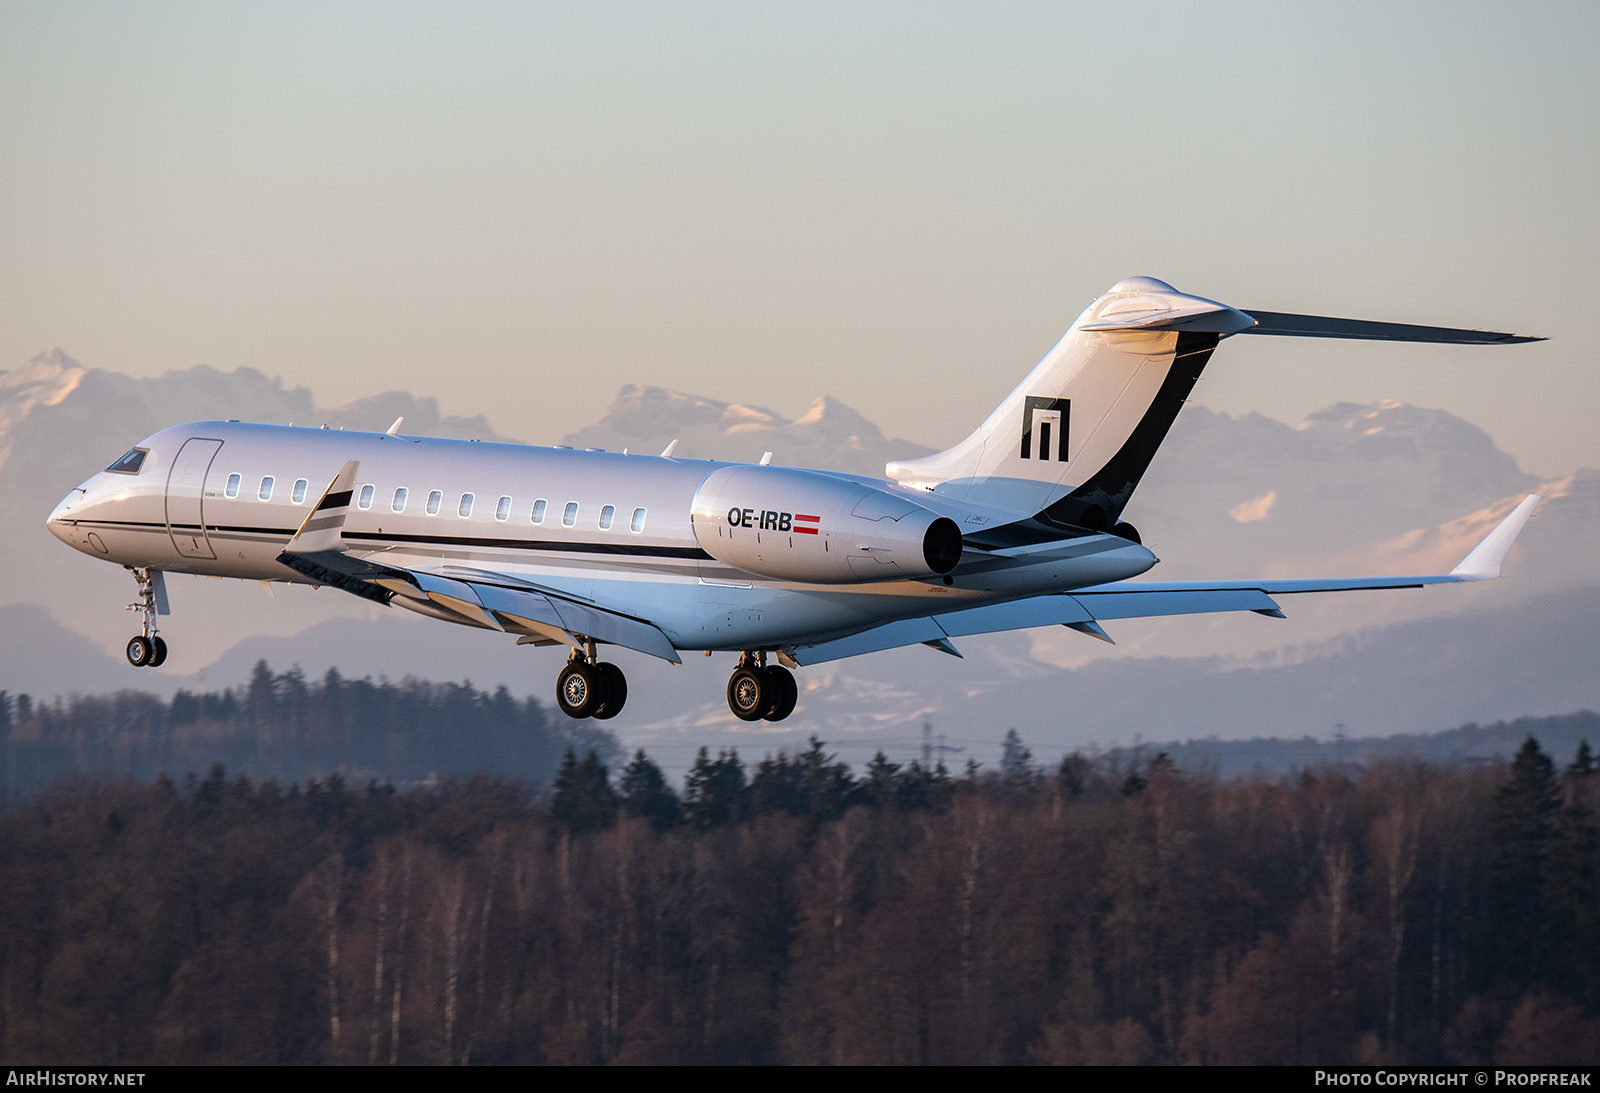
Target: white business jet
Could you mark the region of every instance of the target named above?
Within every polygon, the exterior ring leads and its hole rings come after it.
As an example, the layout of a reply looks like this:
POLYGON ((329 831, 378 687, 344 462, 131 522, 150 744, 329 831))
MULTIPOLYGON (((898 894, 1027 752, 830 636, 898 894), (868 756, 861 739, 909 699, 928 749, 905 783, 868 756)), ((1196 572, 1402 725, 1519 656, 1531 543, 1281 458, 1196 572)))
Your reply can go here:
POLYGON ((1138 276, 1118 283, 1089 306, 1060 341, 974 433, 943 454, 888 464, 884 480, 827 471, 675 458, 672 444, 660 456, 452 440, 373 433, 215 421, 174 426, 152 435, 68 495, 48 518, 48 529, 79 552, 129 568, 139 585, 144 628, 126 646, 131 665, 160 665, 167 653, 156 619, 168 612, 165 571, 327 585, 373 601, 571 651, 557 681, 557 703, 572 717, 613 718, 627 699, 626 677, 598 648, 619 646, 677 663, 684 650, 739 652, 726 692, 739 719, 780 721, 796 708, 795 667, 916 643, 959 657, 953 638, 996 631, 1060 624, 1107 641, 1102 620, 1240 610, 1283 618, 1275 596, 1313 592, 1406 587, 1492 578, 1539 499, 1529 496, 1450 573, 1418 576, 1159 583, 1130 581, 1158 561, 1121 517, 1136 485, 1221 338, 1257 334, 1481 345, 1541 340, 1505 334, 1240 310, 1138 276))

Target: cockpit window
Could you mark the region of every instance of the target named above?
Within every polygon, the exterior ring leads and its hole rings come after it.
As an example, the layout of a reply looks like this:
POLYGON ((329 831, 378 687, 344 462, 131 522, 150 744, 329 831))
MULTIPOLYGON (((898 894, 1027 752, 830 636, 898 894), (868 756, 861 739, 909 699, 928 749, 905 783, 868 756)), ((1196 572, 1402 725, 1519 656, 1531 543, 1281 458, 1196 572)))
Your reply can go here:
POLYGON ((146 449, 135 448, 126 453, 106 469, 111 472, 129 474, 138 474, 147 453, 146 449))

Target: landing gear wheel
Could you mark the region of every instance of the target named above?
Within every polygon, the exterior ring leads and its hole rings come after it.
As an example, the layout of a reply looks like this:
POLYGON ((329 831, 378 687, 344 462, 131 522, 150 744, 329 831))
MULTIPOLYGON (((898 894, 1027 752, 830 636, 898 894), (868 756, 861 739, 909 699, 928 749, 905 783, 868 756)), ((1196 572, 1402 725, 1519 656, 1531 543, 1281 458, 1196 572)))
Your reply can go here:
POLYGON ((129 641, 126 647, 126 655, 130 664, 135 667, 145 667, 152 665, 155 655, 155 648, 150 640, 142 636, 136 636, 129 641))
POLYGON ((150 667, 160 667, 167 658, 168 650, 167 644, 159 636, 152 639, 153 652, 149 663, 150 667))
POLYGON ((594 710, 592 716, 598 719, 609 719, 616 716, 624 707, 627 696, 627 685, 624 673, 614 664, 607 662, 590 666, 599 673, 603 681, 606 694, 605 700, 594 710))
POLYGON ((567 664, 558 677, 557 686, 557 701, 562 711, 571 717, 581 719, 594 716, 597 709, 603 706, 607 697, 606 679, 593 665, 582 662, 567 664))
POLYGON ((756 721, 763 717, 770 701, 772 686, 765 669, 753 666, 745 666, 737 669, 730 678, 727 691, 728 704, 735 716, 744 721, 756 721))
POLYGON ((767 677, 770 694, 769 705, 762 715, 763 719, 775 722, 784 720, 793 712, 797 703, 798 691, 797 685, 792 673, 778 665, 769 665, 763 670, 767 677))

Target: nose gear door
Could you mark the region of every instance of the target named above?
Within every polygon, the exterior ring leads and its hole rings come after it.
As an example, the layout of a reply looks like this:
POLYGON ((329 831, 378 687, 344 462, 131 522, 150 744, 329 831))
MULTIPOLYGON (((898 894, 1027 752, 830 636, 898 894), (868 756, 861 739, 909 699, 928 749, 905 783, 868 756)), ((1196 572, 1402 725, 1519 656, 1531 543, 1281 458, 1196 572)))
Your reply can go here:
POLYGON ((203 489, 208 470, 223 442, 215 439, 192 438, 183 445, 173 463, 169 476, 166 493, 166 515, 169 533, 175 548, 181 556, 200 559, 214 559, 215 555, 207 538, 203 515, 203 489))

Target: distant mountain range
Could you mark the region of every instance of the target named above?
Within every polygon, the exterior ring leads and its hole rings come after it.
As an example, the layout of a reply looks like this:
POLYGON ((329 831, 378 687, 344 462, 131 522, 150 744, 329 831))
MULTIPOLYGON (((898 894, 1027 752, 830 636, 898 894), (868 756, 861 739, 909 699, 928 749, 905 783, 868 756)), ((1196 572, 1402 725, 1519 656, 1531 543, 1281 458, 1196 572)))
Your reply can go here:
MULTIPOLYGON (((1424 572, 1450 567, 1523 493, 1537 489, 1548 498, 1507 563, 1508 579, 1484 586, 1287 600, 1288 622, 1224 615, 1115 625, 1115 649, 1058 628, 958 642, 963 662, 918 647, 804 670, 800 713, 770 738, 734 721, 721 700, 727 657, 671 668, 619 653, 630 673, 630 706, 612 725, 626 741, 798 740, 815 730, 831 740, 919 730, 922 721, 995 739, 1013 724, 1043 749, 1096 741, 1328 731, 1339 721, 1359 735, 1600 706, 1600 674, 1592 667, 1600 609, 1600 470, 1580 469, 1553 483, 1526 474, 1480 429, 1446 412, 1387 403, 1331 406, 1297 425, 1186 408, 1126 514, 1163 561, 1152 578, 1424 572)), ((145 380, 85 367, 55 349, 0 377, 0 514, 12 530, 13 577, 0 610, 0 689, 43 696, 114 689, 218 688, 241 681, 256 658, 317 673, 334 664, 347 674, 460 678, 548 697, 558 660, 490 635, 380 609, 329 590, 247 587, 231 581, 173 578, 169 666, 136 673, 117 652, 133 628, 131 579, 65 549, 43 530, 43 518, 66 491, 152 431, 179 421, 225 417, 380 430, 404 415, 404 432, 503 440, 486 417, 441 417, 434 400, 396 391, 321 410, 310 393, 252 372, 192 368, 145 380)), ((799 418, 649 386, 627 385, 601 420, 564 436, 516 439, 656 453, 676 438, 678 455, 778 462, 879 475, 886 460, 929 453, 927 446, 891 438, 837 399, 820 398, 799 418)))

